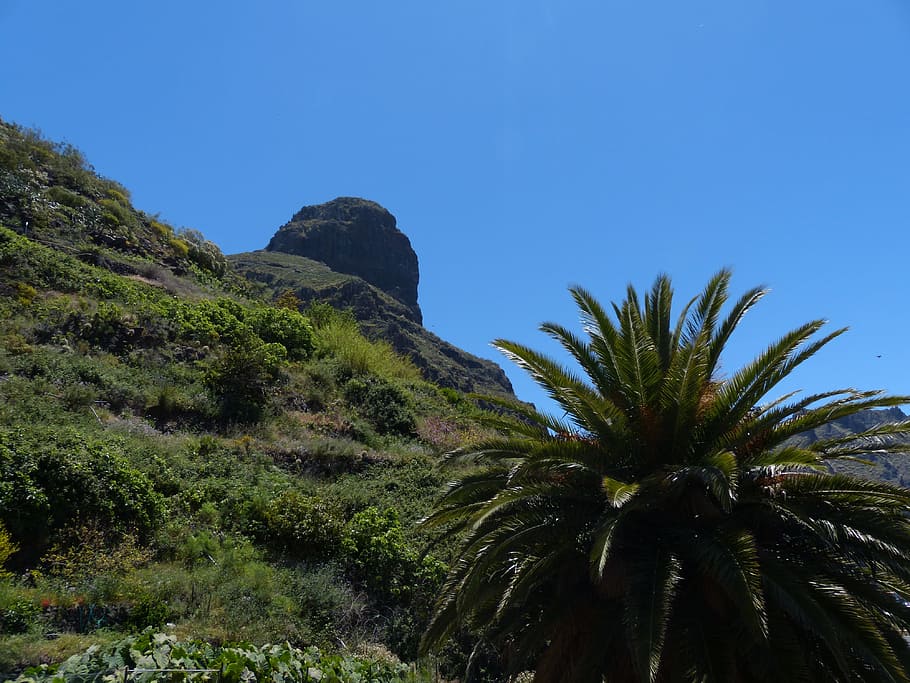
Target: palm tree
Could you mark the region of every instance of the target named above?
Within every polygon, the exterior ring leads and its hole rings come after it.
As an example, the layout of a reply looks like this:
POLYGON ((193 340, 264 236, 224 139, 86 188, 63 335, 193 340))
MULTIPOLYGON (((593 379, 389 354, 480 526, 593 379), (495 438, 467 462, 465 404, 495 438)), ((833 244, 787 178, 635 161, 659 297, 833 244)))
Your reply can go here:
POLYGON ((588 340, 553 322, 540 327, 574 357, 584 377, 525 346, 500 339, 494 345, 532 375, 566 414, 560 419, 523 406, 511 406, 519 417, 492 417, 502 435, 454 456, 477 464, 450 486, 424 526, 464 534, 423 643, 424 650, 438 648, 459 625, 471 628, 499 650, 508 669, 536 668, 536 683, 601 681, 618 682, 910 681, 910 647, 904 637, 910 623, 909 492, 896 486, 833 473, 828 460, 861 456, 873 439, 877 450, 898 450, 890 435, 910 432, 910 422, 882 425, 857 435, 805 444, 791 437, 861 410, 906 404, 910 398, 846 389, 799 397, 794 393, 765 403, 774 386, 844 330, 817 337, 825 321, 812 321, 782 336, 749 364, 724 377, 718 368, 724 347, 746 312, 766 294, 760 287, 746 292, 725 315, 730 272, 720 271, 672 323, 672 284, 660 275, 642 303, 631 285, 622 304, 611 307, 615 319, 583 288, 572 288, 588 340))

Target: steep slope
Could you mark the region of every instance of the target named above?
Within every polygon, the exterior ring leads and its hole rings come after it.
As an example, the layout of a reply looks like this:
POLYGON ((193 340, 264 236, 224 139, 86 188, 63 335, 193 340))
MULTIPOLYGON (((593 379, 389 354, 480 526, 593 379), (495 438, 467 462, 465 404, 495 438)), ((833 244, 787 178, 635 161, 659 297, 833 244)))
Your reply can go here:
POLYGON ((34 131, 0 120, 0 223, 31 239, 75 255, 85 262, 114 270, 123 274, 139 275, 140 264, 148 272, 150 263, 161 265, 178 276, 196 272, 203 280, 226 276, 227 264, 219 248, 195 230, 184 230, 177 234, 171 226, 134 208, 127 189, 115 181, 100 177, 79 151, 70 145, 47 141, 34 131))
MULTIPOLYGON (((28 665, 58 660, 98 642, 174 622, 182 637, 215 641, 289 642, 338 649, 340 641, 412 659, 443 571, 444 543, 430 551, 414 522, 427 514, 443 483, 438 456, 460 444, 489 437, 477 407, 458 392, 433 385, 384 341, 368 341, 350 316, 321 307, 311 320, 291 302, 262 298, 252 282, 235 274, 215 246, 196 233, 179 232, 133 207, 125 187, 97 176, 75 149, 43 140, 37 133, 0 122, 0 680, 9 680, 28 665)), ((263 252, 283 277, 295 269, 349 293, 347 298, 417 327, 411 307, 355 275, 336 273, 321 263, 277 252, 263 252)), ((433 347, 459 355, 439 339, 433 347)), ((370 657, 354 662, 370 669, 370 657)))
POLYGON ((400 353, 410 358, 430 381, 461 391, 512 395, 512 387, 504 372, 494 363, 467 353, 431 333, 421 325, 422 315, 418 306, 416 289, 419 278, 417 259, 406 236, 397 229, 395 218, 378 204, 358 198, 339 198, 325 204, 304 207, 273 236, 266 250, 232 255, 227 257, 234 270, 264 287, 273 299, 289 289, 303 302, 325 301, 340 309, 351 309, 368 337, 387 340, 400 353))
MULTIPOLYGON (((429 380, 462 391, 512 395, 512 386, 497 364, 471 355, 428 332, 421 326, 422 314, 417 302, 418 263, 407 237, 397 228, 394 216, 374 202, 353 198, 340 198, 325 204, 301 208, 272 238, 266 251, 232 257, 244 276, 263 285, 270 295, 293 289, 303 301, 325 300, 339 308, 351 308, 371 339, 387 339, 399 353, 409 356, 429 380), (285 257, 290 254, 306 257, 301 261, 285 257)), ((74 256, 86 264, 152 282, 182 296, 197 296, 222 290, 245 294, 246 281, 233 270, 218 247, 196 230, 175 231, 170 225, 133 207, 127 189, 115 181, 99 177, 81 153, 71 145, 46 141, 37 132, 0 120, 0 224, 36 241, 74 256)))

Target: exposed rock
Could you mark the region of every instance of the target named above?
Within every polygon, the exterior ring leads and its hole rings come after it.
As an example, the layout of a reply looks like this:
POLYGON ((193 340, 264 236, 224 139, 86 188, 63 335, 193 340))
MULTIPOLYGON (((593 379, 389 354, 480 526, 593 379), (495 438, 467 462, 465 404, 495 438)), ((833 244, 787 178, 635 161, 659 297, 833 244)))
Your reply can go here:
POLYGON ((378 203, 358 198, 342 197, 323 204, 304 207, 273 236, 266 249, 301 256, 324 263, 336 272, 355 275, 390 295, 406 306, 408 318, 417 323, 422 323, 422 314, 417 302, 419 275, 417 256, 406 235, 397 228, 395 217, 378 203))
POLYGON ((408 238, 397 227, 395 217, 377 203, 359 198, 343 197, 323 204, 304 207, 271 238, 266 250, 228 256, 233 268, 248 279, 260 283, 275 297, 290 289, 303 302, 324 301, 339 309, 350 309, 368 337, 387 340, 399 353, 410 358, 430 381, 466 392, 513 395, 511 384, 502 369, 493 362, 469 354, 434 335, 422 327, 422 315, 417 302, 418 260, 408 238))

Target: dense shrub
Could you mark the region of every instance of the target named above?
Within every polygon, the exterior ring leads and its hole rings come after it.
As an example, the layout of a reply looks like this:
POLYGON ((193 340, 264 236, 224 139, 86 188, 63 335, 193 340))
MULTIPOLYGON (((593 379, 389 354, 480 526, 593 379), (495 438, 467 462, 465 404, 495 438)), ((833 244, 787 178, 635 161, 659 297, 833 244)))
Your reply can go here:
POLYGON ((239 341, 250 330, 241 321, 244 309, 238 304, 230 299, 223 298, 215 300, 205 300, 197 302, 189 302, 177 300, 162 302, 163 315, 176 326, 176 337, 181 340, 201 345, 207 345, 219 342, 232 343, 239 341))
POLYGON ((114 220, 117 224, 128 225, 135 223, 135 219, 130 208, 125 204, 118 200, 113 198, 107 198, 99 201, 100 206, 104 208, 106 212, 113 216, 114 220))
POLYGON ((422 558, 405 541, 400 522, 394 510, 381 511, 374 507, 369 507, 354 515, 347 527, 343 547, 355 576, 360 581, 372 592, 393 601, 407 601, 414 591, 428 584, 438 584, 446 570, 441 563, 429 556, 422 558))
POLYGON ((320 560, 339 553, 344 523, 338 511, 333 507, 318 497, 304 495, 294 489, 289 489, 270 500, 265 510, 265 526, 266 542, 275 547, 287 551, 304 560, 320 560))
POLYGON ((296 360, 306 359, 314 351, 313 331, 309 321, 300 313, 284 308, 265 306, 250 309, 244 318, 255 334, 266 342, 282 344, 287 351, 289 358, 296 360))
POLYGON ((102 602, 112 598, 110 589, 116 577, 148 563, 152 557, 152 551, 131 533, 110 532, 96 520, 88 524, 68 527, 60 533, 57 541, 42 559, 42 565, 50 575, 64 582, 68 589, 84 594, 93 602, 102 602))
POLYGON ((276 297, 273 303, 275 307, 286 309, 295 312, 300 312, 302 304, 302 302, 293 290, 286 290, 276 297))
POLYGON ((172 237, 167 240, 168 244, 178 258, 187 258, 190 252, 190 247, 188 243, 178 237, 172 237))
POLYGON ((311 412, 320 412, 326 410, 330 404, 337 396, 337 387, 336 380, 338 373, 337 365, 332 358, 320 358, 311 360, 307 364, 300 368, 301 372, 297 375, 292 387, 293 395, 302 401, 304 410, 311 412))
POLYGON ((228 266, 227 261, 220 249, 212 242, 205 239, 201 232, 187 228, 179 230, 179 235, 183 243, 187 245, 187 256, 199 267, 219 277, 224 276, 228 266))
POLYGON ((4 567, 11 556, 18 551, 19 546, 14 543, 10 535, 1 521, 0 524, 0 580, 6 575, 4 567))
POLYGON ((118 450, 116 443, 95 440, 74 429, 17 429, 1 428, 0 433, 0 519, 7 527, 26 555, 33 555, 42 548, 53 534, 73 525, 94 523, 111 532, 124 533, 134 530, 146 538, 159 522, 162 512, 162 501, 146 476, 131 467, 118 450))
POLYGON ((83 208, 89 205, 90 201, 82 195, 61 186, 51 186, 47 192, 49 197, 54 201, 71 208, 83 208))
POLYGON ((19 634, 28 631, 40 613, 39 607, 32 602, 26 599, 6 600, 4 596, 0 596, 0 634, 19 634))
POLYGON ((222 418, 244 422, 254 422, 260 419, 281 381, 281 369, 286 357, 285 348, 279 344, 262 342, 255 338, 249 338, 246 343, 230 347, 217 358, 206 373, 205 382, 219 406, 222 418))
MULTIPOLYGON (((327 302, 313 299, 303 312, 306 317, 310 320, 316 329, 322 329, 333 323, 339 323, 343 326, 357 326, 356 318, 350 310, 340 311, 327 302)), ((290 290, 283 293, 276 301, 276 306, 282 299, 286 300, 289 294, 299 301, 296 296, 290 290)))
POLYGON ((160 238, 170 238, 173 234, 173 229, 168 225, 157 220, 153 219, 149 221, 149 226, 155 235, 156 235, 160 238))
POLYGON ((354 377, 346 384, 344 390, 345 400, 351 405, 381 434, 412 435, 416 428, 415 418, 409 407, 408 397, 400 388, 378 377, 354 377))

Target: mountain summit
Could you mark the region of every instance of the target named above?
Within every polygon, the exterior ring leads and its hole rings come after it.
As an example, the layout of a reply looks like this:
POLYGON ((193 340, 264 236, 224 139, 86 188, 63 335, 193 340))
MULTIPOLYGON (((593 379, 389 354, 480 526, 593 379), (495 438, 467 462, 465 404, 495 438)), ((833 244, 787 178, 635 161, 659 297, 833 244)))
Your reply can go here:
POLYGON ((264 250, 231 255, 228 260, 235 271, 263 287, 266 295, 274 298, 290 290, 304 303, 325 302, 339 309, 349 309, 369 338, 385 340, 399 353, 410 358, 430 381, 459 391, 512 396, 513 389, 503 370, 493 362, 470 354, 441 339, 423 327, 421 310, 417 302, 419 277, 418 260, 407 236, 398 228, 396 218, 378 203, 360 198, 340 197, 326 203, 303 207, 275 233, 264 250))
POLYGON ((410 320, 422 324, 422 314, 416 299, 419 279, 418 259, 407 236, 397 228, 395 216, 375 202, 353 197, 341 197, 323 204, 303 207, 273 236, 266 249, 305 257, 323 263, 336 272, 358 276, 407 306, 410 320))

